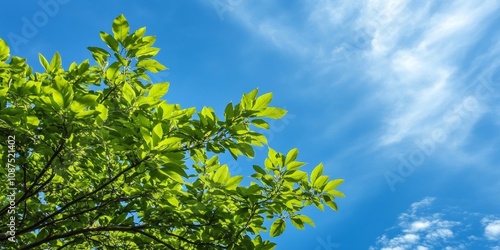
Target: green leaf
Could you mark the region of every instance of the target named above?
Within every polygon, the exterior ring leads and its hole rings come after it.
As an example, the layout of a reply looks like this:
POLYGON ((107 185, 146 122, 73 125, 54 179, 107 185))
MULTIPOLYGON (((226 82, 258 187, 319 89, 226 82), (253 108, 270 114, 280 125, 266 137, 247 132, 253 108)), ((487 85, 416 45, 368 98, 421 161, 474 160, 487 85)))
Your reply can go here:
POLYGON ((136 96, 135 92, 129 84, 125 83, 123 86, 123 93, 124 97, 129 104, 130 104, 135 100, 136 96))
POLYGON ((344 179, 334 179, 336 180, 332 180, 327 183, 323 189, 323 191, 328 191, 333 190, 337 187, 344 182, 344 179))
POLYGON ((135 53, 135 56, 140 57, 151 57, 156 55, 160 50, 159 48, 151 47, 144 47, 140 49, 135 53))
POLYGON ((170 84, 171 83, 166 82, 164 83, 158 83, 152 86, 148 93, 148 97, 150 97, 156 100, 159 99, 165 95, 168 91, 170 84))
POLYGON ((260 111, 266 108, 271 101, 272 99, 272 93, 267 93, 260 96, 256 99, 254 104, 252 108, 252 110, 260 111))
POLYGON ((286 227, 286 222, 282 219, 280 218, 276 220, 272 223, 270 230, 270 235, 271 237, 275 237, 281 235, 284 231, 286 227))
POLYGON ((137 63, 136 66, 140 68, 143 68, 151 72, 156 73, 163 70, 167 69, 166 67, 157 61, 153 59, 144 59, 146 60, 142 60, 137 63))
POLYGON ((247 94, 246 94, 249 98, 250 100, 254 100, 256 97, 258 93, 258 88, 254 89, 247 94))
POLYGON ((320 176, 314 181, 313 186, 313 187, 320 188, 322 188, 327 182, 329 177, 327 176, 320 176))
POLYGON ((158 143, 157 148, 159 150, 172 149, 176 148, 180 148, 180 144, 179 144, 182 140, 182 138, 176 137, 171 137, 163 140, 158 143))
POLYGON ((130 28, 128 22, 124 16, 125 15, 121 14, 113 21, 112 28, 113 35, 116 40, 120 42, 123 42, 128 35, 129 33, 130 28))
POLYGON ((327 191, 327 193, 333 196, 344 198, 345 197, 344 193, 341 192, 337 190, 329 190, 331 191, 327 191))
POLYGON ((183 177, 187 177, 187 175, 180 165, 179 167, 179 165, 172 163, 166 163, 163 169, 161 170, 163 171, 169 175, 170 177, 179 182, 184 182, 182 178, 183 177))
POLYGON ((97 95, 91 94, 86 94, 77 98, 76 99, 78 102, 87 106, 92 106, 96 105, 96 101, 98 97, 97 95))
POLYGON ((78 73, 82 75, 89 69, 90 63, 89 65, 89 60, 87 59, 83 61, 78 67, 78 73))
POLYGON ((331 208, 332 210, 337 211, 338 211, 338 209, 337 204, 333 201, 325 201, 325 204, 331 208))
POLYGON ((101 56, 104 58, 108 57, 110 56, 109 52, 101 48, 97 47, 87 47, 88 50, 92 52, 92 53, 96 55, 101 56))
POLYGON ((322 175, 323 171, 323 164, 321 163, 315 167, 312 172, 311 175, 310 179, 312 183, 314 183, 318 177, 322 175))
POLYGON ((255 165, 253 165, 253 169, 257 172, 263 175, 267 174, 267 172, 259 166, 255 165))
POLYGON ((118 62, 122 65, 126 67, 130 66, 129 65, 129 61, 127 61, 124 57, 117 53, 114 53, 114 55, 118 62))
POLYGON ((294 161, 292 162, 287 165, 287 169, 290 170, 295 170, 305 165, 307 163, 303 162, 294 161))
POLYGON ((303 215, 297 215, 293 217, 300 219, 303 223, 306 223, 314 227, 315 227, 315 225, 311 218, 307 217, 309 216, 303 215))
POLYGON ((268 129, 270 128, 268 123, 265 121, 261 119, 253 119, 251 122, 253 125, 259 128, 268 129))
POLYGON ((96 107, 96 110, 101 113, 97 116, 96 121, 100 124, 107 120, 108 114, 108 110, 104 105, 100 104, 99 103, 96 107))
POLYGON ((338 211, 338 209, 337 205, 334 201, 335 198, 332 196, 328 194, 323 194, 322 196, 324 203, 332 209, 332 210, 337 211, 338 211))
POLYGON ((151 176, 156 178, 161 181, 167 180, 170 176, 166 173, 160 169, 154 169, 150 171, 150 174, 151 176))
POLYGON ((62 68, 62 62, 60 54, 57 52, 56 52, 51 60, 50 65, 51 70, 53 70, 57 69, 62 68))
POLYGON ((115 78, 119 72, 121 65, 119 62, 113 62, 108 68, 106 71, 106 75, 107 79, 111 80, 115 78))
POLYGON ((303 171, 297 170, 293 170, 295 171, 290 171, 286 173, 284 177, 286 181, 287 180, 288 180, 296 182, 303 180, 306 176, 307 178, 307 173, 303 171))
POLYGON ((222 185, 226 185, 230 175, 229 173, 228 166, 226 165, 224 165, 218 169, 213 178, 213 181, 217 183, 224 184, 222 185))
POLYGON ((139 96, 135 104, 139 107, 143 106, 147 108, 155 105, 159 103, 161 101, 159 100, 155 100, 152 98, 143 96, 139 96))
POLYGON ((137 38, 139 38, 143 37, 146 31, 146 27, 142 27, 138 29, 134 32, 134 36, 137 38))
POLYGON ((250 110, 252 107, 252 101, 253 99, 247 94, 243 94, 240 102, 241 108, 244 110, 250 110))
POLYGON ((51 98, 52 104, 56 109, 57 110, 62 109, 60 108, 64 107, 64 100, 62 94, 56 90, 53 90, 51 98))
POLYGON ((39 119, 35 116, 27 116, 27 123, 31 125, 36 127, 37 126, 39 125, 39 119))
POLYGON ((267 157, 275 167, 282 165, 281 156, 281 154, 280 154, 273 149, 269 147, 268 148, 268 157, 267 157))
POLYGON ((253 158, 255 154, 254 151, 253 147, 251 145, 244 143, 240 143, 237 145, 241 152, 246 156, 250 158, 253 158))
POLYGON ((38 54, 39 56, 39 61, 42 66, 46 71, 46 72, 50 72, 51 70, 49 63, 45 57, 40 53, 38 54))
POLYGON ((151 134, 149 129, 148 129, 144 127, 140 127, 140 132, 142 136, 143 142, 144 140, 143 144, 145 147, 146 148, 151 148, 152 140, 151 134))
POLYGON ((162 125, 163 124, 159 123, 158 124, 154 126, 152 136, 153 141, 152 142, 154 148, 159 143, 163 136, 163 132, 162 125))
POLYGON ((291 150, 287 153, 287 155, 285 160, 285 164, 286 166, 291 163, 297 158, 298 154, 298 150, 299 149, 295 148, 291 150))
POLYGON ((3 39, 0 38, 0 61, 3 62, 7 60, 9 58, 10 54, 10 50, 9 48, 3 39))
POLYGON ((237 157, 243 153, 240 150, 240 149, 233 145, 230 145, 228 148, 230 153, 235 160, 237 160, 237 157))
POLYGON ((113 51, 118 52, 119 48, 119 45, 117 41, 109 34, 101 31, 100 34, 101 39, 108 45, 108 47, 112 49, 113 51))
POLYGON ((274 107, 269 107, 265 109, 256 114, 260 117, 265 117, 273 119, 279 119, 283 117, 287 112, 286 110, 274 107))
POLYGON ((179 205, 179 200, 177 198, 173 197, 170 197, 166 199, 168 203, 169 203, 175 207, 178 207, 179 205))
POLYGON ((224 111, 224 116, 226 120, 229 120, 234 117, 234 112, 232 103, 231 102, 227 104, 224 111))
POLYGON ((304 223, 301 219, 294 216, 290 218, 293 225, 298 229, 303 230, 304 228, 304 223))
POLYGON ((242 180, 243 178, 243 176, 234 176, 229 179, 226 184, 226 188, 229 190, 233 190, 236 189, 236 188, 242 180))

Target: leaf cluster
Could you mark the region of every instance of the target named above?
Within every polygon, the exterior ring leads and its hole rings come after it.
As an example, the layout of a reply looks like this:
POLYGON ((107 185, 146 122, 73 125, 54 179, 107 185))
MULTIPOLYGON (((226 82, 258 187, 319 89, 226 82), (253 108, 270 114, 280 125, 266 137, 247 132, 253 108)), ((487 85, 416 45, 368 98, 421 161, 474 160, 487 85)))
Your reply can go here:
MULTIPOLYGON (((25 59, 11 55, 8 46, 0 38, 0 132, 4 138, 16 136, 15 212, 11 212, 7 198, 9 183, 0 182, 0 231, 8 232, 7 222, 11 216, 17 217, 15 243, 10 242, 7 235, 0 235, 0 242, 8 249, 271 249, 276 245, 260 237, 261 233, 268 230, 271 236, 278 236, 283 232, 288 221, 301 230, 305 224, 315 225, 301 210, 311 204, 323 210, 324 204, 337 211, 336 198, 344 195, 336 189, 343 181, 339 179, 330 180, 323 172, 323 164, 318 165, 310 174, 300 169, 305 163, 296 160, 299 151, 293 148, 285 155, 270 148, 262 166, 254 165, 253 181, 248 185, 242 185, 243 176, 232 176, 227 165, 218 161, 221 154, 228 153, 236 159, 240 157, 255 157, 254 148, 267 145, 266 137, 258 131, 269 128, 269 119, 280 119, 286 114, 286 110, 269 106, 272 99, 272 93, 259 94, 257 89, 243 95, 238 104, 228 103, 221 118, 211 107, 204 107, 200 110, 185 108, 162 99, 169 89, 169 82, 153 83, 149 76, 167 68, 153 58, 160 50, 153 46, 156 37, 145 35, 145 27, 131 32, 126 18, 122 14, 112 23, 112 33, 100 32, 100 36, 106 47, 88 47, 94 62, 71 63, 68 68, 63 67, 61 56, 57 53, 49 60, 40 54, 38 59, 45 72, 34 72, 25 59), (269 229, 263 224, 267 220, 274 220, 269 229)), ((0 154, 3 162, 7 162, 8 146, 3 139, 0 154)), ((7 176, 7 168, 0 168, 0 175, 7 176)))

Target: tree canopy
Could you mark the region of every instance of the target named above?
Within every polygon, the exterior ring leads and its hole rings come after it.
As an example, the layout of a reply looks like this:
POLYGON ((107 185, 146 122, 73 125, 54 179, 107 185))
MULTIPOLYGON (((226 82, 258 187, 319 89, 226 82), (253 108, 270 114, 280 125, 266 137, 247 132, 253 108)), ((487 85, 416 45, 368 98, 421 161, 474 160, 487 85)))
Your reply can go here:
POLYGON ((0 131, 2 136, 0 152, 2 161, 0 189, 0 243, 3 249, 274 249, 275 243, 260 237, 265 231, 273 237, 281 235, 289 223, 300 229, 315 223, 301 211, 312 204, 323 211, 325 205, 337 211, 335 198, 344 196, 337 188, 343 181, 323 175, 323 164, 318 164, 310 174, 300 169, 305 163, 297 160, 298 149, 280 153, 269 147, 266 138, 261 132, 269 128, 269 119, 279 119, 286 115, 286 110, 270 106, 272 93, 259 94, 257 88, 243 95, 240 103, 228 103, 221 117, 211 108, 182 108, 179 104, 169 103, 163 99, 169 88, 169 82, 152 83, 150 76, 167 68, 154 58, 160 49, 153 46, 156 37, 145 35, 145 27, 132 32, 124 16, 120 15, 113 21, 111 33, 100 32, 100 37, 107 47, 88 47, 94 62, 71 63, 67 69, 63 67, 61 56, 57 53, 49 60, 39 53, 39 61, 44 70, 35 73, 24 58, 11 56, 8 45, 0 38, 0 131), (247 185, 241 184, 245 177, 231 175, 228 165, 219 162, 219 156, 229 154, 236 160, 240 157, 254 158, 254 148, 268 146, 268 154, 262 165, 247 166, 253 170, 247 185))

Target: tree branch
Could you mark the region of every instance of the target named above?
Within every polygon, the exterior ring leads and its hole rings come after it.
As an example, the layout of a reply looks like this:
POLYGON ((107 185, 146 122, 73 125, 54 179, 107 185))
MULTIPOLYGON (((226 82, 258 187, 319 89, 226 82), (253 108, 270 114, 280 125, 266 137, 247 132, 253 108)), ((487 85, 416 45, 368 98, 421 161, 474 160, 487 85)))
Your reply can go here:
MULTIPOLYGON (((78 198, 68 203, 63 206, 58 210, 49 215, 32 225, 33 226, 31 226, 27 228, 31 230, 24 229, 24 230, 19 231, 24 233, 17 234, 19 235, 23 234, 32 230, 35 228, 39 227, 41 224, 57 215, 63 212, 69 207, 79 202, 84 199, 89 197, 100 191, 113 182, 121 176, 133 168, 138 166, 143 162, 150 158, 147 155, 145 158, 138 162, 134 164, 133 164, 120 172, 115 176, 99 187, 93 191, 78 198)), ((0 239, 0 241, 3 240, 5 239, 0 239)))
POLYGON ((75 230, 61 234, 55 235, 48 237, 36 242, 27 245, 23 247, 19 248, 19 250, 23 250, 32 249, 37 247, 45 243, 55 240, 74 236, 80 234, 91 232, 113 231, 128 232, 137 232, 137 230, 143 229, 146 227, 144 226, 131 227, 117 226, 109 226, 107 227, 94 227, 86 228, 75 230))
MULTIPOLYGON (((37 185, 40 180, 42 177, 48 170, 52 164, 52 163, 62 150, 64 147, 65 143, 65 139, 63 138, 61 143, 49 160, 45 165, 41 172, 37 175, 33 183, 23 195, 16 202, 16 204, 19 204, 28 198, 32 195, 31 193, 35 185, 37 185)), ((1 211, 0 209, 0 215, 4 215, 8 209, 9 206, 5 206, 1 211)))

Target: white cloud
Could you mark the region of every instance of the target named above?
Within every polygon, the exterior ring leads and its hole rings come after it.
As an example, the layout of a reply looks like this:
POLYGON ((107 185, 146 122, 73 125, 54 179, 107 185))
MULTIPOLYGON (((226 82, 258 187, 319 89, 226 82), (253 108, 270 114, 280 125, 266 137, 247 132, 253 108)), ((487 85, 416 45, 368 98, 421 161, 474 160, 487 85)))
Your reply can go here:
MULTIPOLYGON (((370 247, 371 250, 380 249, 417 249, 421 250, 432 249, 445 249, 449 250, 472 249, 480 245, 484 248, 490 244, 484 239, 495 240, 500 240, 500 220, 496 220, 489 218, 485 218, 481 220, 485 231, 485 238, 478 237, 470 234, 470 231, 474 230, 469 222, 481 214, 464 212, 457 217, 450 209, 445 209, 446 213, 435 213, 433 206, 435 198, 428 197, 410 205, 408 212, 401 214, 398 218, 397 226, 387 230, 388 232, 378 237, 375 246, 370 247), (452 220, 445 217, 455 217, 462 218, 462 221, 452 220), (466 220, 464 216, 470 216, 466 220)), ((477 219, 478 224, 480 219, 477 219)))
POLYGON ((432 224, 428 221, 416 221, 418 222, 413 222, 411 225, 410 231, 413 232, 423 231, 430 227, 431 225, 432 224))
POLYGON ((428 239, 434 241, 442 239, 451 238, 453 237, 453 233, 450 229, 444 228, 445 229, 441 228, 427 234, 426 237, 428 239))
POLYGON ((412 211, 415 211, 421 208, 430 206, 435 200, 437 198, 433 197, 427 197, 422 200, 418 202, 417 202, 411 204, 412 211))
POLYGON ((482 221, 485 225, 484 232, 485 237, 489 240, 496 241, 500 241, 500 220, 490 220, 486 219, 482 221))

